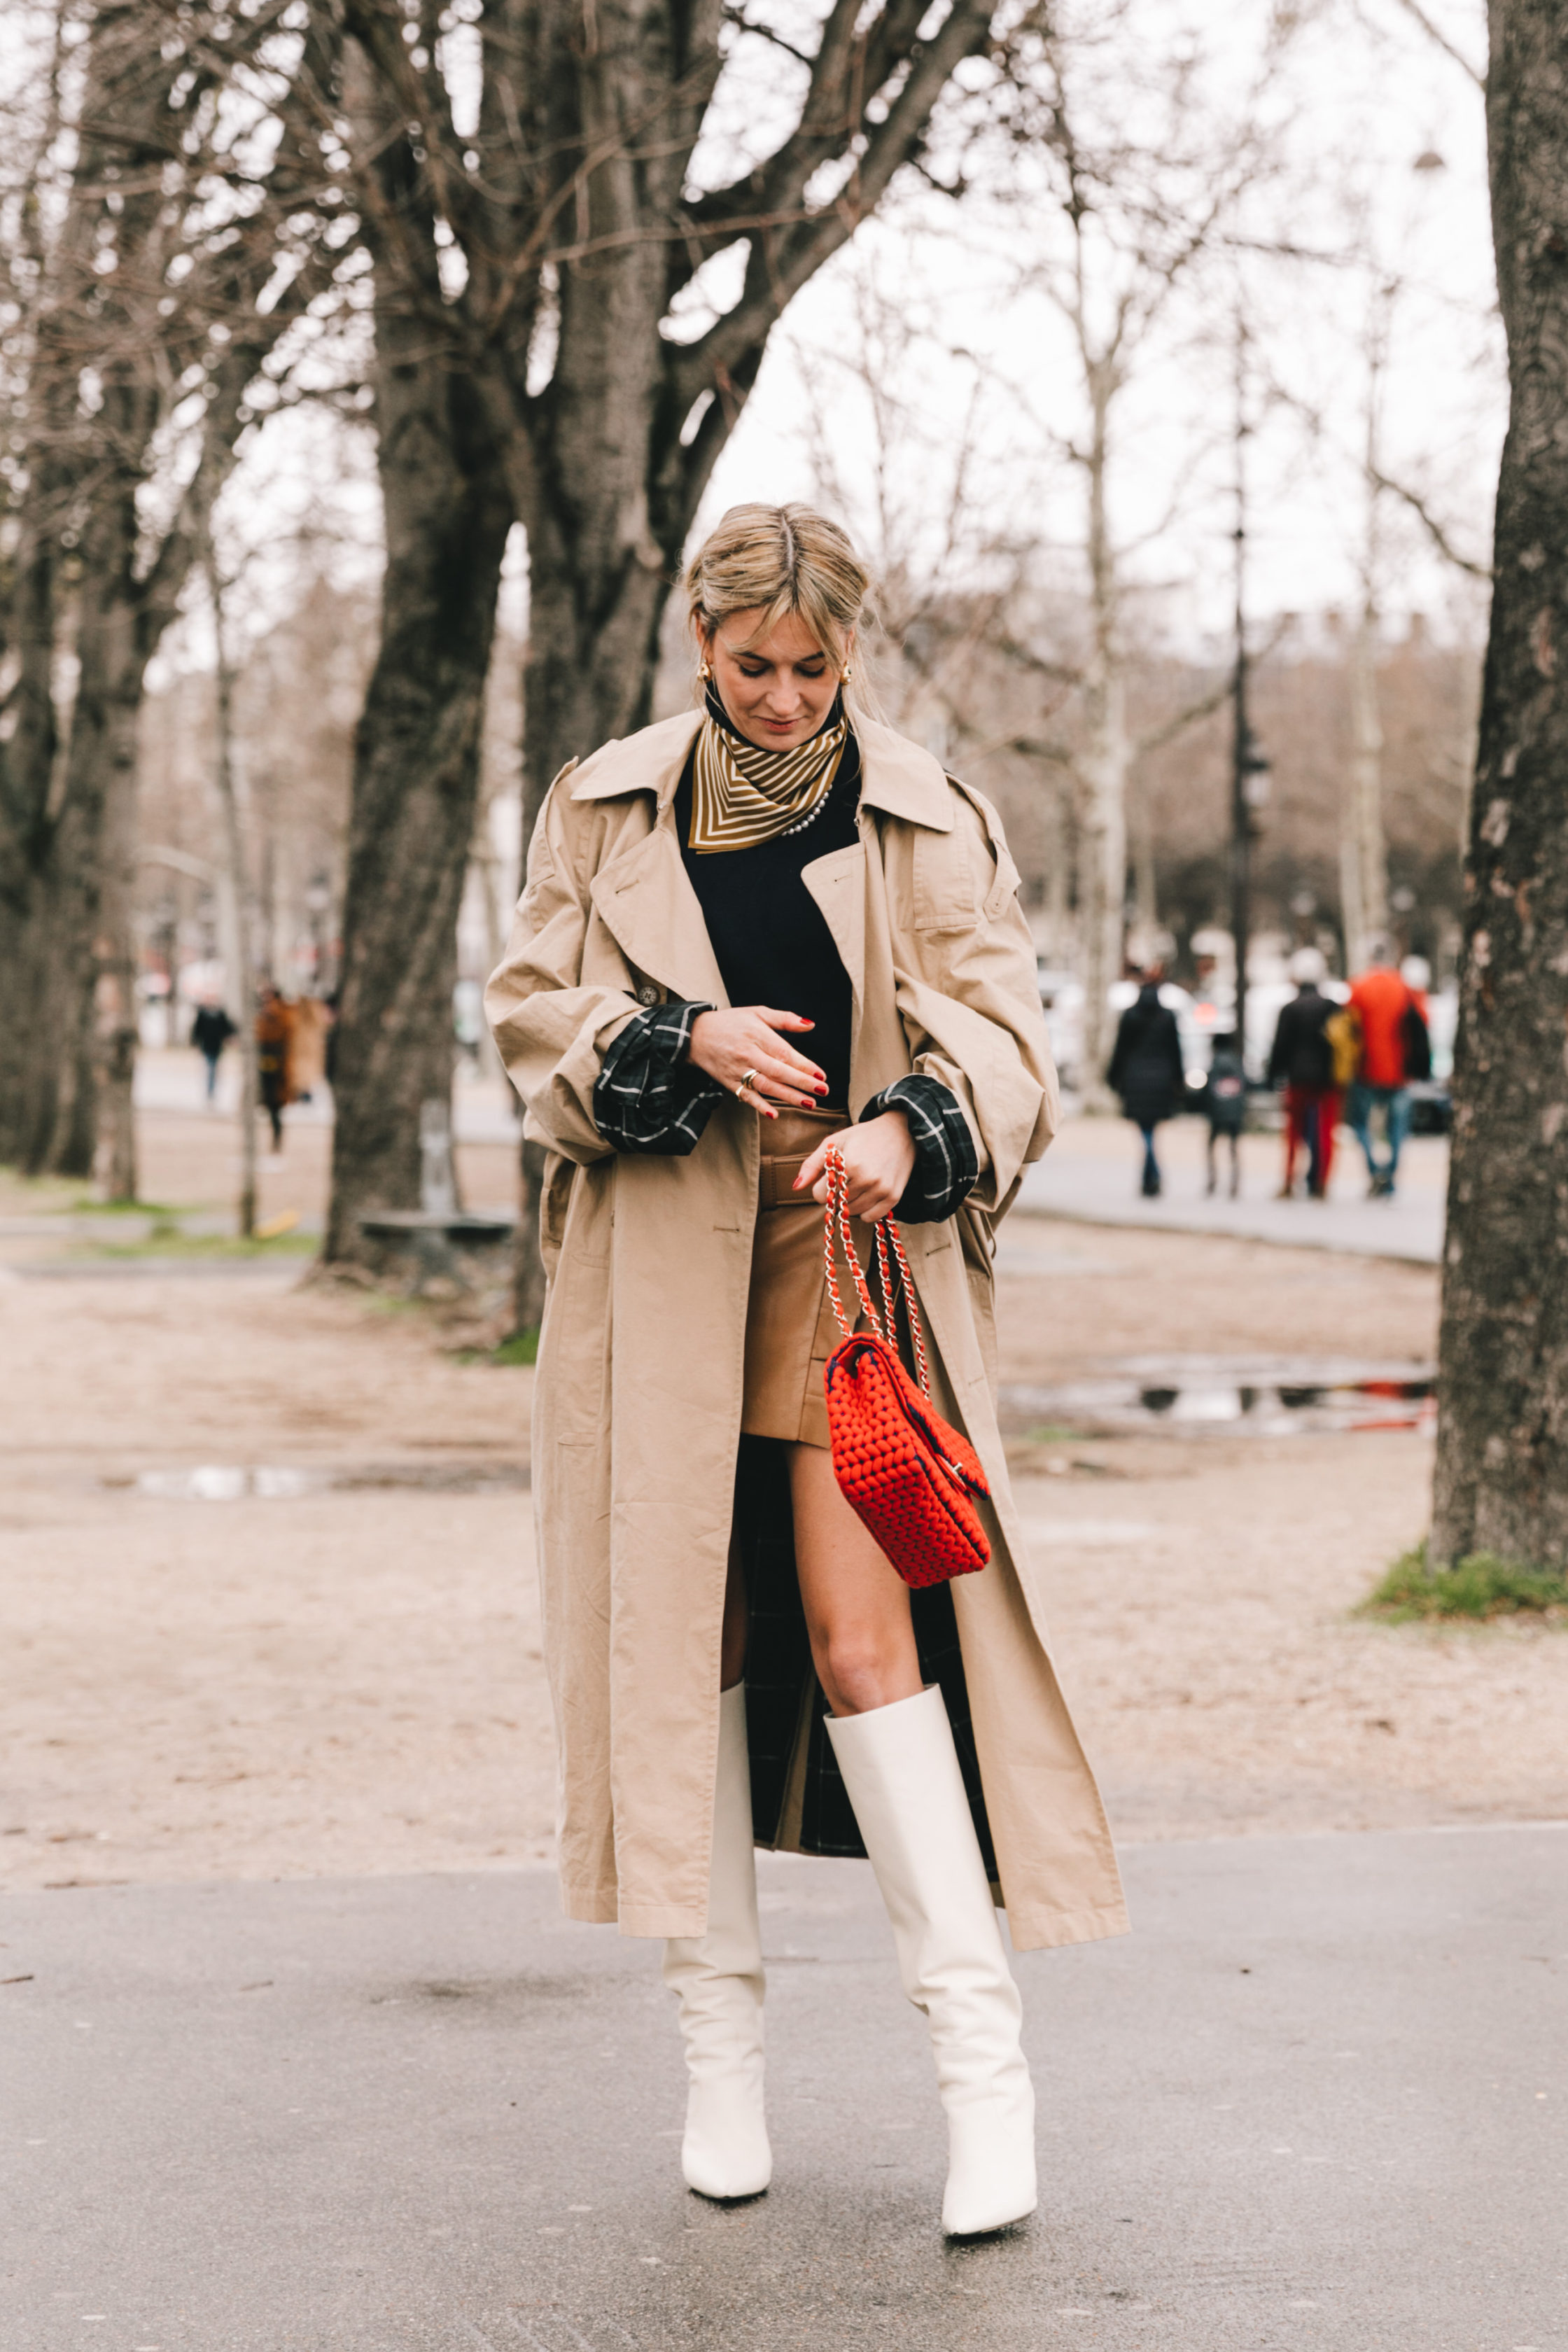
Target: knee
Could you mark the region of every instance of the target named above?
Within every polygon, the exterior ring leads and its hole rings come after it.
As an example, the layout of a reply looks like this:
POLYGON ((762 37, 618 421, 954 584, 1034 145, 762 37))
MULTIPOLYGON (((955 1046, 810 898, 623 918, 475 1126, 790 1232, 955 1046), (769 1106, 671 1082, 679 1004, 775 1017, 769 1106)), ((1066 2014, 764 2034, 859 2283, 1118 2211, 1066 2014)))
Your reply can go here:
POLYGON ((873 1639, 858 1631, 830 1633, 817 1659, 819 1676, 835 1714, 855 1714, 875 1710, 902 1695, 898 1686, 897 1662, 873 1639))

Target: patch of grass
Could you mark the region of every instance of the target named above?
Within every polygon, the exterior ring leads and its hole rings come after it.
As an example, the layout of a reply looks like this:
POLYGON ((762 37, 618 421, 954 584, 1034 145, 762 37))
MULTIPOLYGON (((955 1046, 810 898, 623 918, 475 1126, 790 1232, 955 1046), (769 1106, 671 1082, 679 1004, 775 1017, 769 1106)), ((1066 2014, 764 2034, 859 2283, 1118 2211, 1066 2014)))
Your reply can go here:
POLYGON ((1018 1443, 1029 1444, 1061 1444, 1076 1440, 1081 1433, 1077 1428, 1063 1424, 1048 1423, 1032 1426, 1021 1434, 1018 1443))
POLYGON ((68 1213, 86 1215, 121 1215, 150 1216, 161 1220, 171 1221, 188 1212, 189 1203, 184 1210, 174 1205, 137 1200, 102 1200, 81 1195, 68 1204, 68 1213))
POLYGON ((1393 1622, 1443 1620, 1489 1621, 1506 1615, 1568 1611, 1568 1579, 1560 1571, 1534 1568, 1486 1552, 1469 1555, 1449 1567, 1433 1567, 1425 1541, 1396 1559, 1356 1613, 1393 1622))
POLYGON ((488 1361, 501 1366, 531 1366, 536 1363, 540 1334, 537 1327, 511 1333, 488 1354, 488 1361))
POLYGON ((94 1243, 84 1244, 75 1255, 94 1259, 114 1261, 168 1258, 225 1260, 310 1256, 317 1253, 318 1238, 293 1231, 272 1238, 187 1234, 175 1225, 155 1226, 144 1239, 123 1244, 94 1243))

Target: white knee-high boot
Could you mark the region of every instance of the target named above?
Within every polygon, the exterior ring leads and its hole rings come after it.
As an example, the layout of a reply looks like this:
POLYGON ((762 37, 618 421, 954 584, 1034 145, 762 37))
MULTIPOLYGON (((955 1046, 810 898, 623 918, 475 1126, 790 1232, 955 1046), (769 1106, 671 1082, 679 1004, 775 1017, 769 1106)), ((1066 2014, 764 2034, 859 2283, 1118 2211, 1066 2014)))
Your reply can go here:
POLYGON ((949 2132, 949 2169, 942 2211, 949 2234, 966 2235, 998 2229, 1032 2212, 1037 2203, 1033 2089, 1020 2043, 1022 2002, 1008 1966, 941 1690, 933 1686, 912 1697, 854 1717, 828 1719, 828 1732, 890 1920, 905 1995, 927 2016, 949 2132))
POLYGON ((689 2098, 682 2149, 683 2176, 691 2189, 714 2199, 731 2199, 756 2195, 768 2187, 773 2161, 764 2121, 763 2003, 764 1986, 757 1905, 744 1685, 721 1693, 707 1932, 702 1937, 667 1940, 662 1975, 679 1998, 679 2021, 689 2072, 689 2098))

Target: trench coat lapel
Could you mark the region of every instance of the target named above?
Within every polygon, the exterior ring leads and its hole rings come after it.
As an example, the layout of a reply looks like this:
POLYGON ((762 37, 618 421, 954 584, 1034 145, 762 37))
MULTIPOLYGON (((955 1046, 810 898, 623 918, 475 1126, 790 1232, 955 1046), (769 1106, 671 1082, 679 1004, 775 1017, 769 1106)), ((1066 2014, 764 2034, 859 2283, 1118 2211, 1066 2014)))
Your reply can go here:
POLYGON ((587 802, 652 797, 649 829, 595 874, 590 894, 596 912, 634 969, 684 1001, 700 1000, 725 1007, 729 1003, 699 904, 681 861, 672 813, 674 795, 702 714, 692 709, 604 748, 572 779, 570 799, 587 802))
POLYGON ((699 902, 685 869, 672 821, 664 811, 651 831, 630 850, 609 862, 592 881, 591 896, 595 910, 632 966, 683 1002, 699 1000, 727 1008, 729 1002, 699 902))

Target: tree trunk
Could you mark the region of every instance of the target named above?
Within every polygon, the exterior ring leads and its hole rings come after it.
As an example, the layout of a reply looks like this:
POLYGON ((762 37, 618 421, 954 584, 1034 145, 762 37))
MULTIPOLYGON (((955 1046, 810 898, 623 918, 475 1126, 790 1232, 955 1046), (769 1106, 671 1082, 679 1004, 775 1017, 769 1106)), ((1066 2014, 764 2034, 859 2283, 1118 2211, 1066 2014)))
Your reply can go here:
MULTIPOLYGON (((134 1197, 134 1149, 130 1129, 131 1080, 134 1059, 134 957, 130 937, 136 776, 136 723, 145 657, 139 644, 139 589, 130 572, 136 543, 135 508, 128 496, 105 499, 84 535, 75 629, 79 674, 68 745, 30 778, 14 762, 15 803, 31 805, 11 834, 12 910, 0 951, 0 1028, 5 1033, 7 1066, 0 1094, 0 1156, 13 1157, 25 1170, 88 1178, 94 1171, 100 1087, 110 1084, 115 1110, 111 1197, 134 1197)), ((53 611, 38 623, 53 634, 53 611)))
POLYGON ((1110 1002, 1110 989, 1121 977, 1126 882, 1125 789, 1129 753, 1124 720, 1122 682, 1118 675, 1089 679, 1085 695, 1088 740, 1082 758, 1082 790, 1079 832, 1079 876, 1084 989, 1083 1065, 1080 1080, 1086 1099, 1106 1107, 1110 1102, 1104 1080, 1114 1040, 1115 1016, 1110 1002))
POLYGON ((204 562, 214 630, 216 740, 212 788, 217 809, 221 848, 218 896, 225 970, 225 1003, 236 1028, 240 1073, 240 1181, 236 1224, 241 1237, 250 1239, 256 1228, 258 1089, 255 955, 256 920, 236 772, 234 711, 235 676, 229 650, 223 588, 211 551, 209 508, 204 535, 204 562))
POLYGON ((355 740, 335 1074, 331 1200, 323 1255, 331 1262, 359 1257, 363 1212, 420 1206, 420 1105, 451 1098, 457 919, 475 822, 485 688, 502 558, 513 515, 473 393, 461 375, 411 355, 427 332, 416 317, 378 318, 379 465, 387 538, 382 643, 355 740))
MULTIPOLYGON (((88 1101, 78 1092, 79 1152, 85 1143, 109 1200, 130 1202, 137 1198, 137 1160, 133 1090, 139 1041, 136 950, 132 919, 138 821, 138 722, 144 667, 134 590, 110 598, 94 619, 100 644, 85 643, 72 738, 73 798, 86 817, 92 850, 83 859, 85 949, 89 956, 95 1047, 88 1101)), ((71 1157, 63 1138, 57 1140, 57 1165, 71 1157)))
POLYGON ((1090 642, 1083 682, 1085 744, 1079 763, 1079 890, 1085 994, 1081 1086, 1087 1102, 1097 1108, 1110 1107, 1105 1075, 1114 1041, 1115 1023, 1108 992, 1121 975, 1127 869, 1126 789, 1131 752, 1126 719, 1124 656, 1121 632, 1120 584, 1107 506, 1110 408, 1120 383, 1111 364, 1090 358, 1086 349, 1083 362, 1093 421, 1087 461, 1088 499, 1087 552, 1090 602, 1090 642))
POLYGON ((1440 1396, 1432 1552, 1445 1562, 1480 1549, 1561 1569, 1568 1559, 1568 831, 1562 782, 1568 768, 1568 40, 1559 0, 1492 0, 1488 106, 1493 225, 1512 395, 1497 501, 1494 600, 1483 688, 1469 853, 1440 1353, 1440 1396))
POLYGON ((1352 646, 1349 667, 1352 742, 1348 776, 1342 871, 1353 877, 1353 893, 1347 891, 1344 909, 1348 969, 1353 972, 1365 967, 1373 942, 1386 936, 1388 917, 1386 849, 1382 803, 1382 758, 1384 744, 1377 677, 1380 620, 1371 595, 1365 599, 1352 646))

